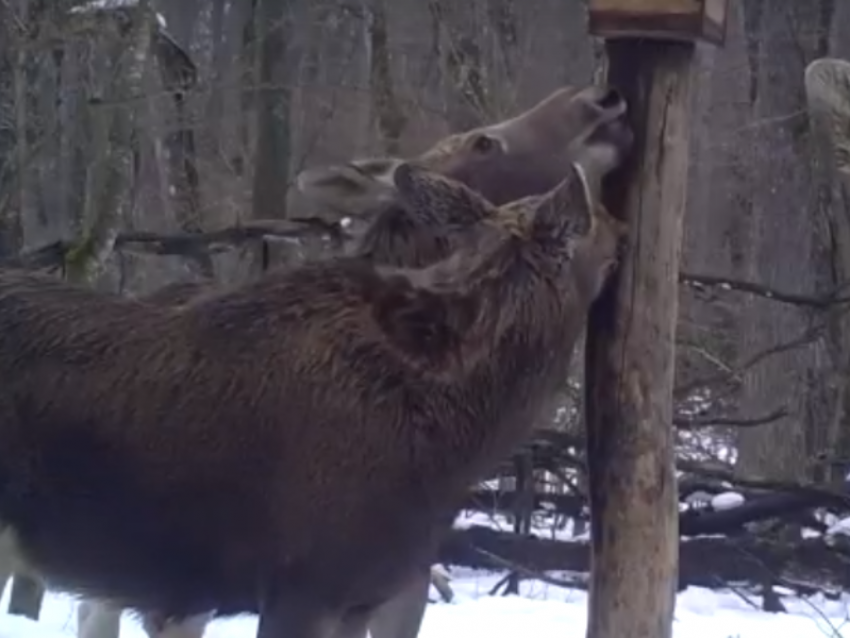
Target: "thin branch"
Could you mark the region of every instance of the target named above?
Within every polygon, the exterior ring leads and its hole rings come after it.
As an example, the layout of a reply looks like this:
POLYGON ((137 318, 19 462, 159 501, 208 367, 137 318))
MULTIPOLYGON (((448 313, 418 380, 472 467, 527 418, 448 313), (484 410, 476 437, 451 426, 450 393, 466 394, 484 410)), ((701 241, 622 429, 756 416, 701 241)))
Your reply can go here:
POLYGON ((735 417, 726 417, 706 415, 674 417, 673 422, 674 426, 680 429, 694 429, 711 426, 738 427, 754 427, 774 422, 788 415, 788 410, 782 407, 760 416, 747 418, 735 417))
POLYGON ((501 557, 494 553, 479 547, 473 547, 473 551, 483 557, 492 564, 493 569, 504 569, 517 574, 522 578, 526 580, 537 580, 543 583, 558 587, 569 589, 576 588, 579 583, 576 579, 561 579, 550 576, 544 572, 537 570, 527 568, 516 562, 501 557))
MULTIPOLYGON (((203 233, 190 233, 182 232, 167 234, 139 231, 120 232, 115 239, 113 250, 148 254, 190 256, 206 251, 212 253, 221 252, 252 241, 271 240, 290 240, 313 236, 328 236, 337 237, 342 234, 338 226, 318 219, 255 220, 203 233)), ((68 242, 59 240, 21 253, 18 257, 2 261, 2 266, 38 269, 60 269, 71 246, 68 242)))
POLYGON ((733 367, 730 371, 726 371, 691 381, 674 388, 673 394, 675 399, 680 400, 686 397, 696 390, 725 384, 740 376, 748 370, 754 367, 770 357, 808 345, 819 338, 824 329, 821 324, 807 329, 794 339, 776 344, 764 350, 759 351, 741 363, 733 367))
POLYGON ((829 293, 818 295, 807 295, 782 291, 769 286, 757 283, 718 276, 682 272, 679 276, 680 283, 696 288, 715 287, 755 295, 769 300, 792 305, 820 308, 825 308, 833 305, 846 303, 850 302, 850 295, 838 295, 847 286, 842 286, 829 293))
POLYGON ((334 225, 320 220, 291 220, 261 220, 247 221, 237 225, 203 233, 186 233, 164 234, 149 232, 130 232, 118 234, 115 244, 115 249, 152 254, 167 255, 186 255, 205 250, 213 252, 220 252, 248 242, 260 240, 290 240, 313 236, 326 236, 334 233, 334 225))
MULTIPOLYGON (((205 250, 220 251, 259 239, 295 239, 310 236, 329 236, 337 240, 348 235, 338 224, 326 222, 318 216, 284 220, 255 220, 209 232, 199 233, 162 234, 150 232, 120 232, 115 241, 114 249, 151 254, 189 256, 205 250)), ((681 283, 696 288, 714 287, 751 294, 780 303, 817 308, 822 308, 850 302, 850 294, 839 294, 847 288, 842 286, 829 293, 818 295, 809 295, 785 292, 762 284, 719 276, 682 272, 679 277, 681 283)), ((21 255, 20 263, 31 261, 31 255, 38 254, 44 259, 47 254, 56 254, 56 244, 50 244, 21 255)))
POLYGON ((731 592, 757 612, 762 611, 760 606, 754 601, 740 588, 731 583, 724 583, 721 579, 717 579, 720 587, 727 587, 731 592))

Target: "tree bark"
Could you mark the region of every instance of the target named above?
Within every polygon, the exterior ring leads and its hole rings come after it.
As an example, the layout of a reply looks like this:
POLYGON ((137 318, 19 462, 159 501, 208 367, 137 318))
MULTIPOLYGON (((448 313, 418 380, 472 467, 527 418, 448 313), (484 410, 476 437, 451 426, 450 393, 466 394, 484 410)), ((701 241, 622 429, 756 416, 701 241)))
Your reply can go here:
POLYGON ((289 46, 287 36, 291 19, 291 0, 259 0, 256 18, 256 27, 259 49, 257 103, 257 130, 256 157, 253 192, 253 217, 257 219, 270 219, 286 217, 285 202, 289 174, 290 144, 289 124, 290 118, 291 88, 288 75, 289 46))
POLYGON ((383 154, 399 156, 401 152, 401 137, 407 122, 407 118, 399 101, 393 75, 391 54, 389 42, 389 28, 385 0, 370 0, 364 4, 368 46, 370 95, 372 115, 375 122, 383 154))
MULTIPOLYGON (((255 16, 255 26, 258 44, 257 76, 259 84, 256 94, 257 121, 253 189, 253 218, 259 219, 287 218, 286 202, 290 173, 292 139, 290 133, 292 90, 290 74, 292 51, 288 36, 291 30, 293 0, 258 0, 255 16)), ((265 271, 269 264, 269 247, 263 242, 258 253, 252 256, 250 272, 255 275, 265 271)))
MULTIPOLYGON (((65 276, 68 281, 94 285, 107 259, 111 253, 121 225, 126 219, 131 206, 133 162, 133 128, 138 119, 138 107, 130 109, 117 108, 107 103, 93 106, 92 158, 88 167, 84 213, 77 238, 65 256, 65 276)), ((123 99, 122 89, 126 95, 139 95, 150 53, 151 30, 155 19, 150 0, 140 0, 137 9, 136 20, 130 31, 123 35, 118 30, 108 38, 107 48, 121 71, 121 80, 105 87, 104 92, 109 99, 123 99)))
POLYGON ((586 405, 591 506, 593 576, 589 601, 588 638, 662 638, 671 636, 677 568, 678 510, 672 419, 679 264, 682 221, 686 199, 693 44, 614 39, 606 45, 609 59, 608 82, 622 90, 629 104, 636 140, 630 165, 606 183, 609 210, 630 224, 630 236, 616 280, 602 295, 590 312, 586 348, 586 405))

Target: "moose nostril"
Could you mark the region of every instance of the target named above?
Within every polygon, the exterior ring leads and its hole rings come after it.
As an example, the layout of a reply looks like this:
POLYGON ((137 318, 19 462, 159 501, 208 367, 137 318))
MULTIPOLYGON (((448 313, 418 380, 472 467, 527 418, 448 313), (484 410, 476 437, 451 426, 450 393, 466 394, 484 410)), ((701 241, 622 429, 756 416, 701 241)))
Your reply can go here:
POLYGON ((623 102, 623 98, 619 91, 613 88, 607 88, 598 101, 598 105, 604 109, 614 108, 618 106, 623 102))

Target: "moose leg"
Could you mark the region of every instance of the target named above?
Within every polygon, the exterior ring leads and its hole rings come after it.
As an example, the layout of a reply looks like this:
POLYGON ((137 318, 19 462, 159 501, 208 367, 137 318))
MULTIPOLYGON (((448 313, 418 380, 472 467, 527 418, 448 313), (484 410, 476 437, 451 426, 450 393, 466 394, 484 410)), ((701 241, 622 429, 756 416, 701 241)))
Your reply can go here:
POLYGON ((410 583, 394 597, 375 610, 369 622, 369 630, 372 638, 417 638, 427 604, 431 574, 428 570, 421 573, 417 573, 410 583))
POLYGON ((3 582, 0 586, 0 594, 10 581, 14 573, 16 565, 14 550, 14 541, 12 533, 6 529, 0 532, 0 582, 3 582))
POLYGON ((207 624, 211 621, 215 613, 211 611, 180 619, 169 618, 165 620, 156 614, 146 613, 142 619, 142 624, 149 638, 202 638, 207 624))
POLYGON ((77 638, 118 638, 120 630, 120 621, 122 610, 102 601, 84 600, 77 607, 77 638))
POLYGON ((257 633, 257 638, 333 638, 341 620, 341 614, 328 608, 312 598, 297 595, 290 589, 284 592, 273 586, 264 598, 261 608, 257 633))
MULTIPOLYGON (((334 633, 332 638, 367 638, 369 631, 371 613, 359 613, 357 614, 350 614, 345 616, 334 633)), ((371 637, 374 638, 374 632, 371 637)))

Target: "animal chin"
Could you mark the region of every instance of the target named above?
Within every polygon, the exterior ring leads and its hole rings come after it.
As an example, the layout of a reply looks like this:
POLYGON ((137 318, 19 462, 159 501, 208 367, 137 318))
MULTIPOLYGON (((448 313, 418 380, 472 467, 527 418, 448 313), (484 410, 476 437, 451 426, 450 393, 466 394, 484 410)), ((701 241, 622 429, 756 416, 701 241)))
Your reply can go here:
POLYGON ((634 142, 634 135, 632 130, 626 120, 625 113, 615 119, 600 124, 593 132, 587 140, 587 145, 605 145, 613 148, 621 158, 631 150, 634 142))

